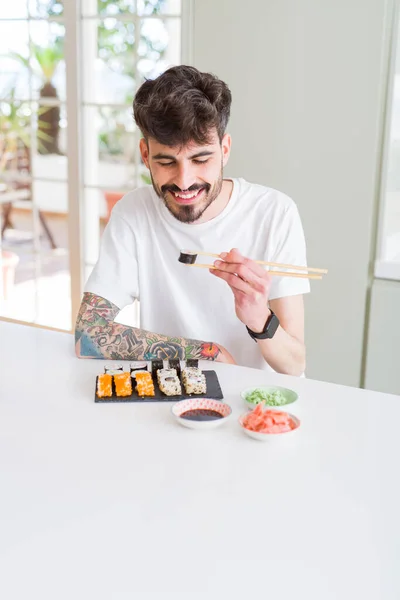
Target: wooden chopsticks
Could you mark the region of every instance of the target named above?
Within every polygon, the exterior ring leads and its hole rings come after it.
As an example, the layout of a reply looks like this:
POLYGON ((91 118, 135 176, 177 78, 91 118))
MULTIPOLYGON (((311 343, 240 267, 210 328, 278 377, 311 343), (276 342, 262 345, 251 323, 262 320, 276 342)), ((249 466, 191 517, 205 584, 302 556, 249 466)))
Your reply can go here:
MULTIPOLYGON (((328 270, 319 268, 314 268, 310 267, 264 261, 259 260, 255 260, 256 263, 265 266, 274 268, 287 269, 302 271, 306 271, 309 273, 293 273, 286 271, 277 271, 268 269, 269 274, 272 276, 289 277, 313 279, 322 280, 322 275, 328 273, 328 270), (309 274, 310 273, 317 273, 317 275, 309 274)), ((193 254, 212 257, 223 260, 218 254, 199 251, 192 251, 193 254)), ((192 264, 187 264, 187 266, 202 268, 215 269, 215 265, 198 264, 194 263, 192 264)))

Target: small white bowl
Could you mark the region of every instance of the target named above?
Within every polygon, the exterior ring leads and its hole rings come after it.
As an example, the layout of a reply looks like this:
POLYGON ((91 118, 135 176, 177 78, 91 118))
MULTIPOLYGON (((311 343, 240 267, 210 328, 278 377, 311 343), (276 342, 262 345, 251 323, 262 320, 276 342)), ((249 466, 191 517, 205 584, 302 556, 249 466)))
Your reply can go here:
POLYGON ((242 399, 244 403, 249 410, 253 410, 257 405, 257 404, 251 402, 246 399, 249 394, 257 390, 266 391, 264 392, 270 393, 276 391, 280 391, 286 400, 285 404, 279 405, 278 406, 270 405, 264 403, 265 408, 269 410, 273 410, 286 411, 289 406, 291 411, 293 408, 297 409, 297 404, 298 396, 297 392, 288 388, 270 385, 261 385, 247 388, 240 393, 242 399))
POLYGON ((209 430, 221 426, 232 415, 232 410, 229 405, 218 400, 206 398, 197 398, 195 399, 190 399, 182 400, 174 404, 171 410, 174 417, 182 426, 193 429, 209 430), (222 418, 206 421, 199 421, 182 418, 181 415, 187 411, 196 409, 212 410, 221 414, 222 418))
POLYGON ((248 416, 249 412, 243 415, 239 418, 239 423, 242 429, 242 431, 252 438, 261 441, 274 441, 281 440, 293 437, 293 434, 297 432, 300 426, 300 421, 297 417, 292 414, 285 411, 281 411, 286 413, 292 420, 295 423, 296 427, 292 430, 280 433, 265 433, 257 432, 250 430, 245 427, 243 423, 243 419, 248 416))

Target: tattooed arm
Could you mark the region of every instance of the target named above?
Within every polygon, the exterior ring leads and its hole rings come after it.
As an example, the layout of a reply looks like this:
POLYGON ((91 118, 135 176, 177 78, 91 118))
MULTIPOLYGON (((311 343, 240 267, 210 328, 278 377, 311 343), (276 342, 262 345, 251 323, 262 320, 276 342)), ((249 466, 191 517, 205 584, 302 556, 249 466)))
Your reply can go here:
POLYGON ((219 362, 234 363, 234 360, 225 348, 215 343, 177 337, 170 337, 123 325, 113 322, 120 310, 118 307, 106 299, 90 293, 85 293, 82 301, 75 328, 76 355, 80 358, 96 358, 118 360, 143 360, 175 358, 184 360, 190 358, 212 360, 219 362))

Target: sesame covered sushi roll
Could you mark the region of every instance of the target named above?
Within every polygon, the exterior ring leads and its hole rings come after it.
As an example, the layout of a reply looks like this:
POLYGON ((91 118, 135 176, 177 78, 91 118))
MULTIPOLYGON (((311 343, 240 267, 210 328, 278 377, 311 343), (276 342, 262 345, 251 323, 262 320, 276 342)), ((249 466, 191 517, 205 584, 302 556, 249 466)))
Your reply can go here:
POLYGON ((157 372, 157 380, 159 383, 161 379, 164 379, 168 377, 176 377, 177 375, 177 373, 175 369, 168 368, 170 369, 159 369, 157 372))
POLYGON ((129 372, 123 372, 118 374, 114 375, 114 380, 116 391, 116 395, 119 397, 131 396, 132 392, 132 383, 131 376, 129 372))
POLYGON ((205 394, 207 390, 205 374, 198 368, 194 367, 185 368, 182 372, 182 382, 183 382, 186 394, 205 394))
POLYGON ((202 371, 197 367, 187 367, 183 369, 182 374, 182 381, 184 382, 190 377, 199 377, 202 373, 202 371))
POLYGON ((205 376, 202 372, 200 375, 193 375, 189 376, 185 379, 184 384, 186 394, 206 394, 207 390, 206 380, 205 376))
POLYGON ((167 396, 173 396, 182 394, 181 384, 179 379, 176 375, 174 376, 169 376, 160 378, 159 383, 160 390, 167 396))
POLYGON ((108 397, 112 397, 112 375, 108 374, 102 374, 98 376, 97 385, 97 389, 96 393, 99 398, 108 397))

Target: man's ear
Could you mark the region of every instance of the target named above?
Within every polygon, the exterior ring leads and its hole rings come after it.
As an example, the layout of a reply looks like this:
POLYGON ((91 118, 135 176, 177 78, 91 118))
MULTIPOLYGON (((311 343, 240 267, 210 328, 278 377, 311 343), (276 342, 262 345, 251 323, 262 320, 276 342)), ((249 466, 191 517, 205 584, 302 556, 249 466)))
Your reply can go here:
POLYGON ((222 151, 223 165, 225 167, 228 161, 230 154, 232 140, 231 142, 231 137, 229 134, 225 134, 222 139, 221 144, 222 151))
POLYGON ((143 162, 146 166, 147 168, 151 168, 149 166, 149 149, 147 141, 143 138, 141 138, 139 143, 140 151, 143 162))

